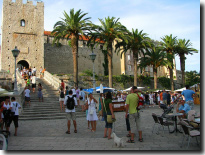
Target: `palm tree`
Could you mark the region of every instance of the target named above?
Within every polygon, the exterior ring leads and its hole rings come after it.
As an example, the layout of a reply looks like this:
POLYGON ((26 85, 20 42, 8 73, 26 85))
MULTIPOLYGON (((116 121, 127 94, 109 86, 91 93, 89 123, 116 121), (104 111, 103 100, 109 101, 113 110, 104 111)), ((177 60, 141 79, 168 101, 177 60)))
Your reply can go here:
POLYGON ((138 31, 138 29, 134 30, 133 28, 131 33, 130 31, 127 36, 128 37, 127 42, 123 41, 119 41, 117 45, 116 43, 116 51, 117 49, 119 53, 120 50, 122 50, 122 54, 128 52, 126 51, 131 50, 132 53, 133 51, 134 65, 134 85, 137 86, 137 80, 138 60, 138 54, 142 53, 143 55, 145 50, 148 45, 149 47, 150 42, 150 38, 146 36, 148 35, 147 34, 142 32, 143 30, 142 31, 138 31))
POLYGON ((89 34, 90 40, 89 38, 88 44, 90 44, 90 42, 94 42, 94 43, 102 41, 104 42, 104 45, 107 51, 108 64, 109 80, 109 87, 113 87, 112 78, 113 74, 112 69, 112 62, 113 50, 112 46, 115 39, 124 39, 127 31, 126 27, 122 25, 119 21, 119 18, 115 20, 115 17, 111 17, 111 19, 108 15, 108 17, 104 19, 106 20, 100 19, 99 20, 101 24, 100 26, 98 25, 94 25, 92 30, 89 34))
POLYGON ((193 48, 191 48, 189 47, 193 45, 192 44, 189 39, 188 41, 187 39, 187 41, 184 39, 178 39, 177 44, 176 54, 179 55, 180 60, 180 64, 182 73, 182 87, 185 87, 185 59, 186 61, 185 53, 186 55, 190 54, 193 55, 193 53, 197 53, 199 51, 193 48))
POLYGON ((166 53, 161 49, 163 48, 159 46, 155 46, 153 43, 151 46, 146 49, 146 53, 145 53, 144 57, 142 57, 139 59, 140 63, 139 67, 145 68, 146 67, 151 65, 153 67, 154 77, 154 89, 157 89, 157 68, 161 66, 165 66, 169 63, 167 62, 169 61, 165 60, 166 56, 166 53))
POLYGON ((173 68, 174 70, 173 61, 176 48, 177 37, 172 37, 172 34, 169 35, 171 36, 166 35, 165 37, 161 38, 163 42, 162 41, 163 51, 166 51, 167 53, 167 59, 170 63, 170 65, 168 66, 170 73, 170 74, 171 90, 174 91, 174 87, 173 74, 173 68))
POLYGON ((83 36, 86 31, 90 29, 91 24, 90 20, 89 22, 90 17, 86 18, 83 18, 88 14, 82 12, 81 9, 76 12, 75 13, 73 8, 72 10, 71 8, 69 16, 64 10, 64 18, 60 18, 62 19, 62 21, 58 21, 54 26, 54 31, 53 29, 52 33, 54 36, 54 38, 53 43, 57 42, 57 44, 58 44, 61 38, 65 38, 70 39, 70 43, 72 48, 73 59, 74 73, 73 71, 74 77, 74 85, 77 86, 78 86, 78 42, 79 38, 83 36))

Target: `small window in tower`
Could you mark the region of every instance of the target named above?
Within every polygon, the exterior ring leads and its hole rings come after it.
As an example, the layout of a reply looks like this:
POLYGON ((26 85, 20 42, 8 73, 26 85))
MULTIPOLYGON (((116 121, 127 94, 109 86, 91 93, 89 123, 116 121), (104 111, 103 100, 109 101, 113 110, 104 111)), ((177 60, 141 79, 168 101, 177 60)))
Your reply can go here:
POLYGON ((22 27, 25 27, 25 20, 23 18, 20 23, 22 27))

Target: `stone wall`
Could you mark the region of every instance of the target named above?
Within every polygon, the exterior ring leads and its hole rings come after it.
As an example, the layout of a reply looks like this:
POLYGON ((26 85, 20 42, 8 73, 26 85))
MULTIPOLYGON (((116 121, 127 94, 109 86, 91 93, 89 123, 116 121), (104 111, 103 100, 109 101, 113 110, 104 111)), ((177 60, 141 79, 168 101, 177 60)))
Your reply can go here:
POLYGON ((8 70, 12 73, 14 73, 14 58, 11 51, 16 47, 20 50, 20 54, 17 58, 17 63, 22 60, 26 61, 30 67, 35 67, 39 70, 41 66, 44 67, 44 2, 37 2, 37 6, 33 4, 33 1, 29 1, 25 4, 23 4, 22 0, 16 0, 16 2, 12 2, 12 0, 3 0, 3 9, 2 32, 2 41, 1 64, 1 69, 8 70))
MULTIPOLYGON (((73 74, 73 61, 72 48, 68 45, 68 41, 66 39, 59 41, 62 45, 58 47, 56 45, 52 45, 53 37, 49 36, 44 36, 44 59, 45 67, 47 71, 53 74, 73 74)), ((79 73, 89 69, 89 70, 93 70, 93 63, 90 59, 89 54, 93 53, 92 52, 91 49, 86 46, 83 46, 83 41, 79 41, 78 56, 78 69, 79 73)), ((104 69, 102 64, 104 63, 104 56, 101 50, 99 45, 93 50, 96 55, 97 55, 94 63, 95 65, 95 70, 96 74, 100 75, 104 75, 104 69)))

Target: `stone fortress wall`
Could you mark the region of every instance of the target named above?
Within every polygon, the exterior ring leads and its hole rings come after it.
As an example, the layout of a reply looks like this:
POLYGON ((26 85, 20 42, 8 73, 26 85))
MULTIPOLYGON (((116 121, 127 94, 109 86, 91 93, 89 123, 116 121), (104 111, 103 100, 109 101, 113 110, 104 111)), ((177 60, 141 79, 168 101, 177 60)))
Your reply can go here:
POLYGON ((1 64, 1 69, 8 71, 8 70, 12 73, 14 73, 14 58, 11 51, 16 47, 20 50, 20 54, 17 58, 17 65, 21 65, 26 62, 31 67, 35 67, 39 70, 41 66, 44 67, 44 2, 38 2, 35 6, 32 1, 28 1, 24 5, 22 0, 17 0, 14 2, 11 0, 3 0, 3 10, 2 31, 2 41, 1 64))
MULTIPOLYGON (((73 72, 73 60, 72 49, 68 44, 68 40, 66 39, 62 39, 60 40, 61 46, 52 45, 54 37, 53 36, 45 35, 44 38, 44 54, 45 67, 48 72, 56 74, 72 74, 73 72)), ((86 46, 83 45, 83 41, 81 40, 79 41, 78 54, 78 72, 82 72, 88 69, 92 71, 93 69, 93 63, 89 56, 92 52, 92 50, 86 46)), ((95 73, 99 75, 104 75, 104 70, 103 66, 104 60, 104 56, 101 49, 99 44, 98 46, 94 48, 93 52, 96 54, 96 58, 94 62, 95 66, 95 73)))

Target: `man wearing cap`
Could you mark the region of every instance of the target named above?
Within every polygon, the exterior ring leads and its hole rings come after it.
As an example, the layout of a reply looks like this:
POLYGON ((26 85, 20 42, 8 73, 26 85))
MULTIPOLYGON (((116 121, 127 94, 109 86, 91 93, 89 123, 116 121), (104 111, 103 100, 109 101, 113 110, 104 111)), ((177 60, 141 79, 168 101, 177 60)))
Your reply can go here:
POLYGON ((125 115, 126 119, 129 111, 129 119, 131 131, 131 136, 130 140, 126 141, 129 143, 135 143, 134 139, 134 135, 135 131, 134 130, 136 125, 139 135, 139 141, 142 142, 143 140, 142 136, 142 132, 140 122, 140 117, 138 112, 136 108, 137 108, 139 99, 138 95, 135 92, 137 91, 137 87, 135 86, 134 85, 131 89, 131 94, 128 95, 126 99, 126 113, 125 115))
POLYGON ((188 113, 191 109, 189 105, 186 103, 185 102, 182 97, 180 97, 177 104, 176 111, 178 113, 183 113, 183 117, 182 115, 183 118, 187 118, 188 113), (180 103, 181 105, 179 108, 180 103))

